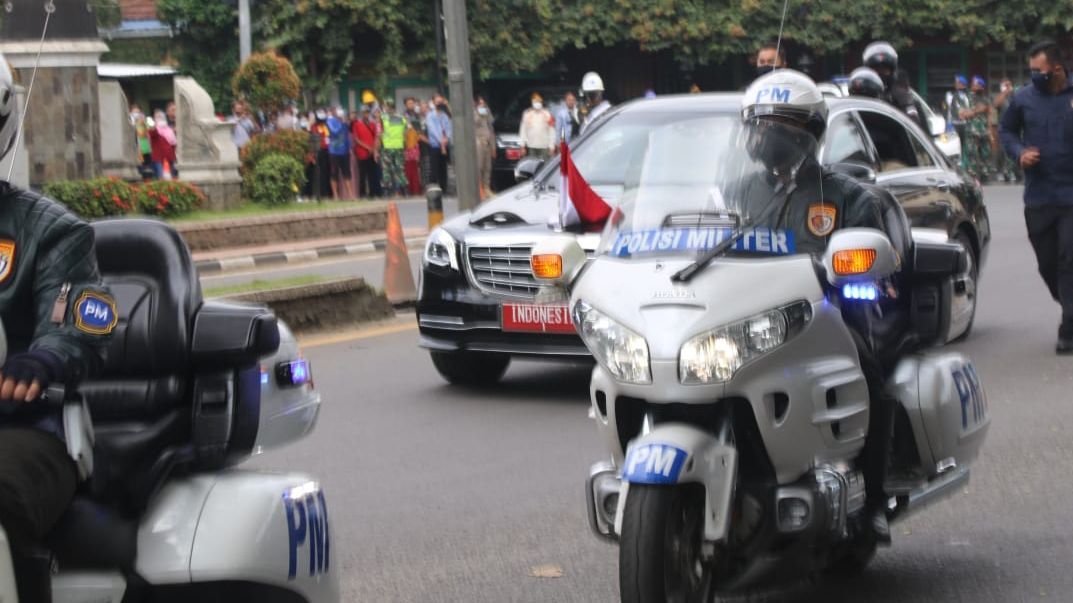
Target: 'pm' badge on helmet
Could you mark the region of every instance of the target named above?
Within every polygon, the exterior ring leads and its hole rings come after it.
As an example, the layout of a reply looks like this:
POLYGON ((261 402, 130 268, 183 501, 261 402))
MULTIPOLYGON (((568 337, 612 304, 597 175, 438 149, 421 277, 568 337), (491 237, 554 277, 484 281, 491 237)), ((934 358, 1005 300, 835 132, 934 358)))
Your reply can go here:
POLYGON ((808 229, 814 236, 823 237, 828 235, 834 230, 836 217, 836 209, 833 205, 821 204, 814 204, 809 207, 807 222, 808 229))
POLYGON ((81 331, 96 335, 106 335, 111 333, 114 329, 118 319, 114 301, 108 296, 104 294, 90 291, 84 291, 76 303, 75 326, 81 331))
POLYGON ((0 283, 6 282, 13 270, 16 247, 15 242, 10 240, 0 240, 0 283))

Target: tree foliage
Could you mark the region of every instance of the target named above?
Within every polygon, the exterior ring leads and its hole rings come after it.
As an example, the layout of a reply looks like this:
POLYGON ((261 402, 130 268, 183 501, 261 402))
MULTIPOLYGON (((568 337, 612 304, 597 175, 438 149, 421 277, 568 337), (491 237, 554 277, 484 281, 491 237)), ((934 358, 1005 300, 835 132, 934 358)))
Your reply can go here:
MULTIPOLYGON (((781 0, 467 0, 471 56, 482 77, 494 72, 535 71, 564 50, 601 46, 631 45, 646 51, 666 51, 683 63, 706 64, 752 52, 760 42, 777 38, 784 4, 781 0)), ((427 0, 257 0, 255 43, 288 55, 304 85, 321 102, 356 64, 381 76, 426 75, 435 51, 433 1, 427 0)), ((977 49, 995 43, 1012 50, 1038 38, 1060 36, 1073 30, 1073 0, 1042 3, 1000 2, 993 0, 788 0, 783 38, 790 44, 818 55, 840 52, 852 45, 885 38, 900 48, 910 48, 913 40, 929 35, 977 49)), ((234 9, 221 2, 198 0, 159 0, 160 10, 201 55, 189 69, 197 77, 210 66, 234 69, 226 57, 237 56, 234 9), (211 43, 196 36, 211 36, 211 43)))
POLYGON ((214 100, 217 110, 225 111, 233 99, 231 81, 239 61, 238 20, 236 8, 223 1, 191 0, 157 0, 157 11, 160 18, 170 26, 175 33, 176 53, 182 72, 195 78, 214 100))
POLYGON ((232 89, 236 96, 248 102, 267 116, 283 107, 287 102, 297 99, 301 89, 299 79, 289 60, 273 52, 253 53, 237 70, 232 81, 232 89))

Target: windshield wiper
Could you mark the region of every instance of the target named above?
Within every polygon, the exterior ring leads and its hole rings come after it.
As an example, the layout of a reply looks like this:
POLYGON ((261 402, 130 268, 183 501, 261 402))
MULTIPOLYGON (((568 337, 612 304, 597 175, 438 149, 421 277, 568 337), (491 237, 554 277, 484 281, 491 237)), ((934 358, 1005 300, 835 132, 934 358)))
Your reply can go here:
POLYGON ((691 264, 674 274, 671 278, 672 282, 679 282, 683 283, 688 282, 698 273, 710 264, 714 260, 723 255, 741 239, 752 226, 752 224, 743 225, 739 223, 729 237, 718 244, 704 255, 691 264))

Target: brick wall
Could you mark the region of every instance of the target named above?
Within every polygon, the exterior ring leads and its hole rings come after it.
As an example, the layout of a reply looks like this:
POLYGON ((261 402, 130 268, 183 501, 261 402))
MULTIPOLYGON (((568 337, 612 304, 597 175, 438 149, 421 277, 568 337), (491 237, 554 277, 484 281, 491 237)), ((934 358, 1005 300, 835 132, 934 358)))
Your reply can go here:
POLYGON ((123 20, 149 20, 157 18, 156 9, 156 0, 119 0, 123 20))

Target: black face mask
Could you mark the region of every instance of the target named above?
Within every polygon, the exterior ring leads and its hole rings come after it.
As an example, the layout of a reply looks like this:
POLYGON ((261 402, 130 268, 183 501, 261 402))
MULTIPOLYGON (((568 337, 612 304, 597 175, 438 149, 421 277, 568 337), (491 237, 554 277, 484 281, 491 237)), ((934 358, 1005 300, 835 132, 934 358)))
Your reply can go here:
POLYGON ((759 64, 756 68, 756 73, 757 77, 763 76, 775 70, 775 67, 772 65, 767 65, 759 66, 759 64))
POLYGON ((1039 92, 1046 94, 1050 92, 1050 85, 1053 75, 1051 72, 1043 72, 1039 70, 1031 70, 1030 74, 1032 83, 1039 92))
POLYGON ((795 166, 807 155, 815 150, 816 140, 805 130, 781 124, 774 124, 769 122, 750 125, 748 145, 748 151, 753 158, 761 162, 771 171, 782 170, 795 166))

